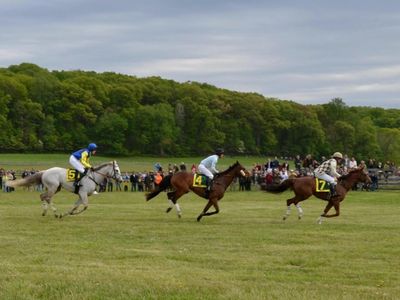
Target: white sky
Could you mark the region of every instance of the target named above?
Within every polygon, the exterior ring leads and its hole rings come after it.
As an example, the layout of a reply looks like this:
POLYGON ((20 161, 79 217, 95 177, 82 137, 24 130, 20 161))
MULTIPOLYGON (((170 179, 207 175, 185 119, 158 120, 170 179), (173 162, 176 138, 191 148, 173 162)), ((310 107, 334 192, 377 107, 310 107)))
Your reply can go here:
POLYGON ((328 103, 332 98, 339 97, 349 106, 375 106, 387 108, 400 108, 400 1, 344 0, 329 1, 321 0, 240 1, 236 0, 148 0, 144 1, 128 0, 0 0, 0 68, 28 61, 50 70, 83 70, 100 72, 109 71, 143 77, 156 76, 181 82, 190 81, 205 82, 219 87, 237 91, 261 93, 265 96, 291 100, 304 104, 328 103))

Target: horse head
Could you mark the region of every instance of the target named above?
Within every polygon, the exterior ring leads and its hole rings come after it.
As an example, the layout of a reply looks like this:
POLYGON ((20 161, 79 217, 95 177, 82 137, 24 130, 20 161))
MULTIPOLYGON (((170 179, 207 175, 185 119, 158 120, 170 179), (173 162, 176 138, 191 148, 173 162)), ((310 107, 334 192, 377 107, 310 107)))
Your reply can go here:
POLYGON ((250 176, 250 174, 237 160, 236 163, 231 167, 236 170, 235 174, 238 178, 240 176, 242 177, 246 177, 250 176))
POLYGON ((360 181, 364 183, 368 184, 372 183, 372 181, 368 173, 368 171, 367 173, 363 167, 357 169, 355 170, 360 170, 359 178, 359 182, 360 181))
POLYGON ((117 181, 118 182, 122 182, 123 180, 120 169, 118 164, 114 159, 114 161, 106 163, 103 164, 97 167, 95 167, 93 172, 104 176, 105 177, 111 178, 117 181))
POLYGON ((360 182, 368 184, 372 182, 372 181, 368 174, 364 169, 363 167, 362 167, 351 170, 348 174, 342 176, 340 179, 344 182, 349 181, 360 182))

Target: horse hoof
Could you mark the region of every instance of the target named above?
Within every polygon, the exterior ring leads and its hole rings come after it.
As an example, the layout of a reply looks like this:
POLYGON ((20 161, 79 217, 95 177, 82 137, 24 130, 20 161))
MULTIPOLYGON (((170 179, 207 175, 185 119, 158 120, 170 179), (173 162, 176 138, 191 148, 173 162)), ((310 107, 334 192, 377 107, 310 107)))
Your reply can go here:
POLYGON ((283 216, 282 220, 284 221, 288 218, 286 216, 283 216))
POLYGON ((172 209, 172 207, 168 207, 166 211, 166 213, 169 213, 172 209))
POLYGON ((301 220, 302 218, 302 216, 298 216, 298 220, 301 220))
POLYGON ((178 214, 178 218, 182 218, 182 215, 180 214, 178 214))

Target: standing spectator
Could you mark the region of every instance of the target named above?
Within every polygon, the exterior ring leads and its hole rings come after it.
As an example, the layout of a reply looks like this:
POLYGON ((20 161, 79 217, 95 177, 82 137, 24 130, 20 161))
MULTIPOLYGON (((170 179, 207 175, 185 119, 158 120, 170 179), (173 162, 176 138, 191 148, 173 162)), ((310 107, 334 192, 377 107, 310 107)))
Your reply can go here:
POLYGON ((274 170, 279 168, 279 163, 280 165, 278 158, 275 156, 273 160, 271 161, 270 165, 273 171, 274 170))
POLYGON ((354 157, 351 157, 351 158, 348 163, 348 169, 351 170, 357 168, 357 162, 354 157))
POLYGON ((295 168, 299 173, 300 171, 302 166, 302 162, 300 156, 301 155, 296 155, 294 162, 295 166, 295 168))
POLYGON ((131 192, 135 191, 136 193, 137 188, 137 184, 138 180, 137 173, 136 175, 133 171, 131 175, 130 175, 131 191, 131 192))
POLYGON ((113 183, 111 178, 108 178, 107 181, 107 190, 108 192, 112 192, 113 190, 113 183))
POLYGON ((182 162, 179 167, 180 169, 180 171, 186 172, 187 168, 186 169, 186 164, 183 162, 182 162))

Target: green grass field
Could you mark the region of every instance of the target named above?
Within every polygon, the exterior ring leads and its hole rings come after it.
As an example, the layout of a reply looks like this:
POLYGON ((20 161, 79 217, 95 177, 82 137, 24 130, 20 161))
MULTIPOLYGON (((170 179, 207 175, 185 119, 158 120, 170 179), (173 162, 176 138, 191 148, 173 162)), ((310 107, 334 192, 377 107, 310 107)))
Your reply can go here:
MULTIPOLYGON (((295 210, 287 222, 280 221, 285 209, 284 200, 289 193, 278 196, 259 191, 243 192, 227 192, 221 203, 221 211, 218 215, 206 217, 199 223, 194 220, 206 204, 204 200, 190 193, 179 200, 184 216, 179 220, 174 211, 166 215, 167 200, 164 193, 149 202, 145 202, 143 193, 120 192, 106 193, 91 197, 89 209, 80 215, 58 220, 49 215, 42 218, 38 192, 28 192, 20 189, 12 193, 0 193, 0 299, 399 299, 400 291, 399 283, 400 213, 398 192, 351 192, 342 204, 342 215, 338 218, 328 219, 320 226, 314 222, 324 206, 323 201, 312 198, 303 203, 305 217, 297 221, 295 210)), ((74 195, 62 191, 54 199, 60 211, 66 211, 74 202, 74 195)))

